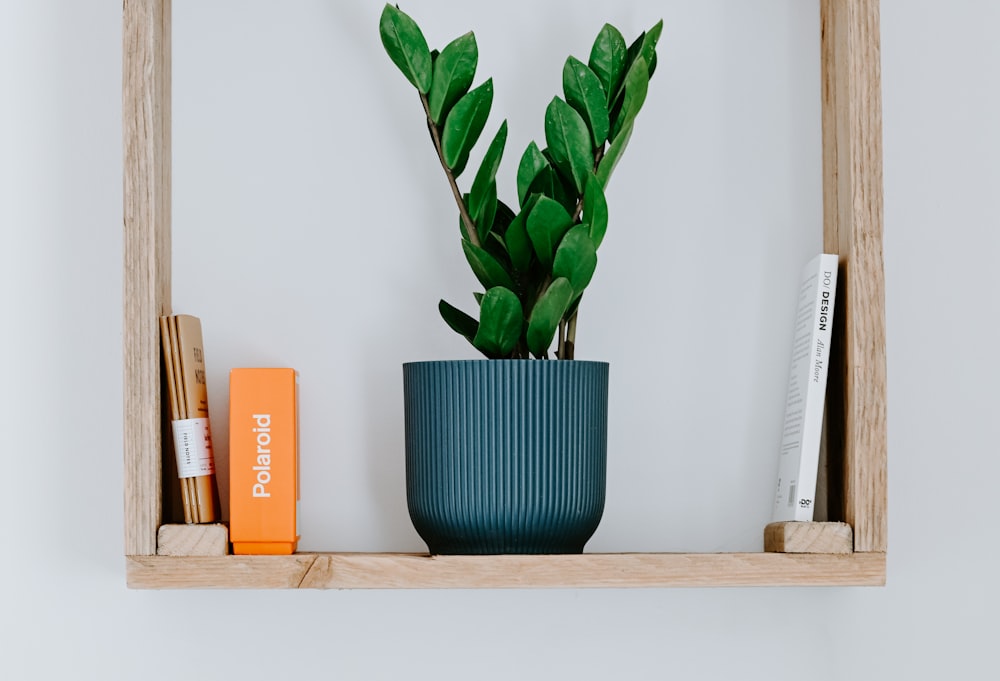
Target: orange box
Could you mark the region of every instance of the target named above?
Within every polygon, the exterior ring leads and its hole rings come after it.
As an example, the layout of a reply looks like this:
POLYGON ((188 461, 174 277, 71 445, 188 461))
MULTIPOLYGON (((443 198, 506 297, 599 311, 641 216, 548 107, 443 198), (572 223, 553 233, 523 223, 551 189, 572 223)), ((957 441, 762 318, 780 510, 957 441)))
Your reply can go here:
POLYGON ((290 554, 295 552, 298 540, 297 523, 297 504, 299 496, 298 472, 297 383, 295 371, 289 368, 237 368, 230 372, 230 533, 234 554, 290 554))

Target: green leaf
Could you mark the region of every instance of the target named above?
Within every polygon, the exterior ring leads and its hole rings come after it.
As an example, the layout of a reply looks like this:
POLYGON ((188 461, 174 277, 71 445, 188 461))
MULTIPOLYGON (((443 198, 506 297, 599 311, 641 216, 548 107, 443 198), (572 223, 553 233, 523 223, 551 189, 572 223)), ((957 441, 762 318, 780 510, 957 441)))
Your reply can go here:
POLYGON ((451 329, 463 336, 472 344, 478 331, 479 324, 475 319, 441 299, 439 302, 439 311, 442 317, 451 329))
POLYGON ((484 243, 490 234, 495 217, 498 203, 497 196, 497 186, 495 182, 491 182, 486 189, 481 195, 480 202, 472 213, 472 218, 477 230, 479 237, 480 243, 484 243))
POLYGON ((379 29, 383 45, 390 58, 421 94, 426 94, 431 87, 432 73, 432 59, 427 43, 421 31, 414 20, 396 7, 386 4, 381 15, 379 29))
POLYGON ((663 27, 662 19, 644 34, 642 40, 639 50, 639 54, 643 57, 647 65, 647 74, 650 78, 655 67, 654 62, 656 55, 655 50, 662 33, 663 27))
POLYGON ((448 44, 434 62, 432 81, 428 95, 428 100, 431 118, 439 126, 453 106, 471 87, 477 67, 478 57, 478 49, 474 33, 468 32, 448 44))
POLYGON ((527 205, 513 220, 507 228, 505 239, 508 252, 514 269, 519 272, 525 272, 529 269, 533 252, 533 248, 526 229, 527 218, 534 206, 538 198, 528 199, 527 205))
POLYGON ((597 75, 586 65, 571 55, 565 63, 563 71, 563 87, 567 103, 582 116, 590 131, 593 148, 601 147, 606 140, 610 129, 608 109, 605 92, 597 75))
POLYGON ((627 50, 622 77, 617 90, 613 95, 609 107, 611 113, 612 127, 617 113, 621 111, 624 94, 627 75, 638 58, 643 55, 643 49, 647 44, 647 32, 644 31, 630 44, 627 50))
POLYGON ((576 314, 582 300, 583 292, 575 294, 574 298, 564 315, 564 319, 568 320, 572 318, 574 314, 576 314))
POLYGON ((545 116, 545 135, 548 148, 554 163, 567 177, 572 179, 578 193, 582 194, 586 174, 592 169, 593 159, 589 132, 583 118, 569 104, 555 96, 547 108, 545 116))
POLYGON ((601 161, 597 173, 597 177, 602 187, 606 188, 611 175, 613 172, 630 139, 633 129, 633 124, 629 122, 615 137, 604 157, 601 161))
POLYGON ((573 219, 563 206, 548 197, 542 196, 528 215, 526 226, 527 232, 538 258, 547 268, 551 268, 557 245, 565 234, 573 225, 573 219))
POLYGON ((626 75, 623 113, 628 117, 626 123, 634 121, 644 103, 647 95, 649 82, 648 63, 644 57, 640 56, 633 63, 626 75))
MULTIPOLYGON (((480 245, 492 255, 508 270, 509 259, 503 235, 506 231, 508 219, 513 219, 513 215, 507 207, 499 200, 494 205, 497 214, 493 219, 493 227, 485 240, 481 240, 480 245)), ((460 215, 458 221, 460 233, 464 240, 468 240, 468 234, 466 230, 464 221, 460 215)), ((469 195, 465 194, 463 199, 467 206, 469 203, 469 195)))
POLYGON ((632 64, 626 76, 625 82, 624 97, 621 109, 612 127, 611 137, 613 141, 625 127, 632 124, 645 101, 648 90, 649 76, 647 63, 642 56, 638 56, 632 64))
POLYGON ((608 224, 608 205, 599 179, 593 174, 589 174, 587 180, 583 200, 583 218, 590 226, 589 235, 597 249, 603 240, 608 224))
POLYGON ((483 248, 473 245, 468 241, 462 240, 462 247, 470 266, 480 283, 487 289, 497 286, 503 286, 514 290, 514 284, 508 272, 496 258, 483 248))
POLYGON ((625 66, 626 73, 636 59, 640 56, 643 44, 644 44, 646 36, 646 32, 643 30, 629 46, 627 52, 625 66))
POLYGON ((545 356, 552 341, 559 323, 574 298, 574 291, 568 280, 564 278, 558 278, 553 280, 546 290, 542 293, 531 312, 526 335, 528 350, 537 357, 545 356))
POLYGON ((515 215, 511 208, 502 201, 497 201, 496 215, 493 222, 492 233, 501 235, 505 235, 509 225, 513 220, 515 215))
POLYGON ((544 195, 556 201, 568 211, 574 210, 577 199, 567 189, 561 177, 554 167, 549 165, 542 169, 530 186, 527 193, 529 200, 532 195, 544 195))
POLYGON ((535 179, 542 170, 549 165, 548 161, 533 140, 528 146, 521 158, 517 173, 517 186, 519 205, 523 207, 529 195, 528 191, 535 179))
POLYGON ((497 203, 497 189, 495 179, 501 160, 507 136, 507 123, 505 119, 486 152, 471 188, 469 208, 478 232, 480 241, 484 241, 493 225, 497 203))
POLYGON ((604 90, 607 104, 609 108, 617 93, 624 73, 627 48, 624 38, 617 28, 606 23, 599 33, 592 48, 589 60, 589 67, 597 76, 604 90))
POLYGON ((488 290, 481 301, 480 321, 478 331, 473 341, 474 346, 488 356, 497 357, 509 356, 513 351, 520 337, 523 324, 523 310, 518 297, 509 289, 498 286, 488 290))
POLYGON ((504 238, 495 232, 491 232, 482 246, 503 268, 508 273, 512 272, 510 259, 504 238))
POLYGON ((455 105, 447 116, 442 136, 442 152, 446 164, 456 177, 460 174, 468 160, 469 153, 481 134, 489 114, 493 98, 493 82, 490 78, 480 86, 466 93, 455 105))
POLYGON ((494 182, 502 158, 508 130, 507 121, 504 120, 490 144, 485 154, 472 186, 471 194, 472 200, 475 204, 477 191, 482 192, 488 184, 494 182))
POLYGON ((569 230, 562 239, 556 251, 552 272, 554 278, 562 277, 568 280, 576 295, 580 295, 590 282, 597 264, 596 246, 589 235, 590 229, 587 224, 580 224, 569 230))

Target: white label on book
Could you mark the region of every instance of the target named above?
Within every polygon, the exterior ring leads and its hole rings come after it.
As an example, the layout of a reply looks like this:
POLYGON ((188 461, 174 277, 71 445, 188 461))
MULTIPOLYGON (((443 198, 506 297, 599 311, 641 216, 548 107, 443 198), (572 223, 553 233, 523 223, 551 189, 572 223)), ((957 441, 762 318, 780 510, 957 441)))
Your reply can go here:
POLYGON ((176 459, 179 478, 189 478, 210 475, 215 473, 213 452, 208 418, 173 420, 172 426, 176 459))
POLYGON ((820 444, 837 278, 838 256, 824 253, 816 257, 803 269, 793 335, 793 343, 782 436, 779 455, 779 470, 775 502, 772 521, 809 521, 813 519, 820 444))

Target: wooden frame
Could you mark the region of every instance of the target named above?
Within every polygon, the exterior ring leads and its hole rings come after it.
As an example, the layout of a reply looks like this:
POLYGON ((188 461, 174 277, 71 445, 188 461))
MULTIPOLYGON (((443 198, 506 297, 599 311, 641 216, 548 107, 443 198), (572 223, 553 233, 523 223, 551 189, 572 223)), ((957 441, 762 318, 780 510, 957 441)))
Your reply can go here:
POLYGON ((125 0, 123 24, 124 242, 124 382, 125 546, 128 585, 137 588, 341 588, 624 587, 795 585, 881 585, 885 583, 886 521, 886 433, 880 69, 878 0, 821 0, 824 223, 824 250, 840 254, 841 267, 835 363, 832 368, 826 445, 834 463, 828 487, 835 511, 845 523, 768 526, 769 552, 714 554, 587 554, 575 556, 434 557, 408 554, 307 553, 284 556, 156 556, 162 513, 162 420, 158 316, 170 313, 170 214, 171 0, 125 0))

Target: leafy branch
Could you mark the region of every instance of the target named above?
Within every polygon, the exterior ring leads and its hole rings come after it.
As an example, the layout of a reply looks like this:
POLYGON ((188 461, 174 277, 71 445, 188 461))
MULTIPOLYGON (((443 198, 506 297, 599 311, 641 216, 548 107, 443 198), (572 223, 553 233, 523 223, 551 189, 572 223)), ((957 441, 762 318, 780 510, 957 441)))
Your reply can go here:
POLYGON ((516 175, 518 212, 498 199, 496 177, 507 139, 507 124, 504 120, 486 150, 467 194, 457 184, 485 127, 493 101, 492 78, 473 88, 479 50, 472 31, 458 37, 439 52, 431 52, 417 23, 398 8, 386 4, 380 19, 380 36, 390 58, 419 93, 430 136, 459 210, 462 251, 484 291, 474 294, 479 307, 479 320, 441 299, 438 308, 446 323, 489 358, 546 358, 555 338, 557 359, 573 359, 580 300, 596 269, 598 250, 608 226, 608 209, 604 190, 631 137, 636 117, 643 104, 656 63, 656 45, 662 31, 662 20, 628 46, 617 28, 606 23, 592 46, 588 64, 569 56, 563 67, 563 97, 554 96, 545 111, 545 148, 531 141, 520 160, 516 175))
POLYGON ((476 247, 481 245, 471 217, 464 201, 455 176, 445 161, 441 145, 441 137, 439 129, 433 120, 428 97, 421 93, 420 98, 426 114, 428 128, 439 159, 447 178, 459 210, 461 219, 469 239, 476 247))

